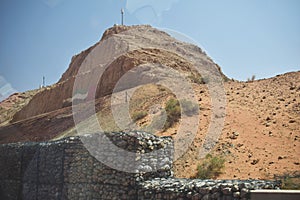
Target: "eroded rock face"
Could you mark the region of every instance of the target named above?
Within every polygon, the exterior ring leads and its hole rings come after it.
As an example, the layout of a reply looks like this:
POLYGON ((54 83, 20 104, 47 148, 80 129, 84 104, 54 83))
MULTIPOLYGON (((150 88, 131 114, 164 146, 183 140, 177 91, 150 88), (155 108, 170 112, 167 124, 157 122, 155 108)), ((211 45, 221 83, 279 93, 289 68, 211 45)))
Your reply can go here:
POLYGON ((11 95, 6 99, 0 102, 0 127, 9 124, 11 120, 17 112, 23 109, 37 93, 41 92, 44 88, 40 88, 42 89, 38 89, 25 92, 21 93, 15 93, 11 95))
POLYGON ((105 31, 100 42, 77 55, 73 57, 70 66, 58 82, 35 95, 29 103, 25 107, 15 114, 12 121, 14 122, 66 107, 66 102, 77 92, 89 99, 97 98, 112 94, 113 90, 120 79, 125 74, 127 74, 126 84, 121 85, 115 90, 119 91, 133 87, 140 84, 151 83, 156 82, 158 74, 168 78, 168 72, 158 68, 162 65, 179 71, 186 76, 197 73, 193 66, 193 63, 186 58, 197 58, 202 63, 200 67, 210 73, 220 73, 220 69, 200 48, 190 44, 180 42, 163 32, 148 26, 115 26, 105 31), (75 78, 77 78, 76 89, 74 88, 75 78), (143 64, 143 69, 137 68, 143 64), (102 74, 101 79, 98 74, 102 74), (138 81, 136 77, 139 73, 138 81))

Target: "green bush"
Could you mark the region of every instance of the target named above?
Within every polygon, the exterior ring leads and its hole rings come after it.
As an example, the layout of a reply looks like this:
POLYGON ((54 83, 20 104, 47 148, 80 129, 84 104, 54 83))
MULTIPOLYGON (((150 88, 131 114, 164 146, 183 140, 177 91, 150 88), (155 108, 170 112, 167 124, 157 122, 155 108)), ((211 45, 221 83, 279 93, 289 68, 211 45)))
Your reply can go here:
POLYGON ((141 111, 133 113, 132 118, 134 122, 135 122, 145 117, 146 115, 147 117, 147 112, 145 111, 141 111))
POLYGON ((200 76, 202 75, 196 74, 198 75, 192 74, 191 75, 187 77, 194 83, 201 84, 205 84, 205 83, 202 77, 200 76))
POLYGON ((165 130, 171 127, 174 123, 178 122, 181 116, 181 110, 179 102, 177 99, 173 99, 168 100, 166 104, 165 109, 167 114, 167 118, 165 124, 164 123, 164 128, 165 130))
POLYGON ((212 156, 211 154, 207 154, 209 155, 206 155, 205 159, 202 163, 197 166, 197 173, 196 178, 203 179, 208 179, 217 178, 221 173, 222 175, 222 171, 225 166, 225 159, 219 156, 212 156))
POLYGON ((275 176, 275 179, 280 181, 281 183, 281 189, 292 190, 300 190, 300 173, 298 172, 296 173, 289 173, 279 176, 275 176))
POLYGON ((171 98, 173 99, 168 100, 165 107, 167 117, 166 121, 164 125, 164 130, 166 130, 174 125, 174 123, 178 122, 181 116, 181 108, 180 106, 182 106, 184 112, 187 116, 191 116, 198 113, 198 105, 190 101, 183 99, 185 100, 181 100, 181 105, 177 99, 171 98))

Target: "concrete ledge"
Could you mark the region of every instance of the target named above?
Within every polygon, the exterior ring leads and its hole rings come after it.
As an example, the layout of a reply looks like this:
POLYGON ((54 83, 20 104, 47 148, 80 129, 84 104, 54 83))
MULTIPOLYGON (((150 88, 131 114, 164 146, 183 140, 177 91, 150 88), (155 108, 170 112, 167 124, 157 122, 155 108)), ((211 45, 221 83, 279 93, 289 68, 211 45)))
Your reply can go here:
POLYGON ((253 200, 299 200, 300 198, 300 190, 253 190, 251 191, 250 192, 250 199, 253 200))

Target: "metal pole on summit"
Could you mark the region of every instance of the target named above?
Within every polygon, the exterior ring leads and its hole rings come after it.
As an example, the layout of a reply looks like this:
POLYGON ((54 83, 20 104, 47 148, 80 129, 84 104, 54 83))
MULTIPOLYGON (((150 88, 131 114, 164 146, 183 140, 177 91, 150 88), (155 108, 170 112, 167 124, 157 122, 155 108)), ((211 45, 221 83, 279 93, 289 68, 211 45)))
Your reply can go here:
POLYGON ((124 9, 122 7, 121 12, 121 25, 124 25, 124 9))

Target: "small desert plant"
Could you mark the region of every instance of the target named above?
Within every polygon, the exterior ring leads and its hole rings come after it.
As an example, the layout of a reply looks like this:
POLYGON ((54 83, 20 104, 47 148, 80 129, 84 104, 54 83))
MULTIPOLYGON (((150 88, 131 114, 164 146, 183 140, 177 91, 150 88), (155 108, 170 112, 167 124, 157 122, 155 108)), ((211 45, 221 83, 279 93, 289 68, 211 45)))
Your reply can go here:
POLYGON ((181 114, 181 110, 179 102, 177 99, 171 98, 173 99, 168 100, 166 104, 165 109, 167 114, 167 118, 164 127, 165 130, 169 128, 175 123, 179 121, 181 114))
POLYGON ((300 190, 300 174, 299 172, 297 173, 287 173, 282 175, 276 176, 275 175, 275 179, 281 182, 281 189, 292 190, 300 190))
POLYGON ((173 99, 168 100, 165 107, 167 118, 164 126, 164 130, 166 130, 171 127, 174 123, 178 122, 181 116, 181 107, 179 106, 182 106, 184 114, 188 116, 191 116, 198 113, 198 105, 192 102, 185 99, 181 100, 180 104, 179 101, 177 99, 171 98, 173 99))
POLYGON ((200 77, 202 76, 198 74, 194 75, 196 74, 191 74, 191 75, 187 77, 194 83, 201 84, 205 84, 205 83, 202 77, 200 77))
POLYGON ((147 117, 147 112, 145 111, 137 111, 139 112, 135 112, 132 114, 132 118, 134 122, 135 122, 145 117, 146 115, 147 117))
POLYGON ((200 164, 197 167, 197 171, 196 178, 205 179, 217 178, 222 172, 222 171, 225 166, 225 159, 220 156, 212 156, 211 154, 207 154, 204 161, 200 164))
POLYGON ((234 79, 231 79, 225 76, 223 78, 224 82, 234 81, 234 79))
POLYGON ((253 74, 251 78, 247 78, 247 82, 253 82, 255 80, 256 76, 254 75, 253 74))

